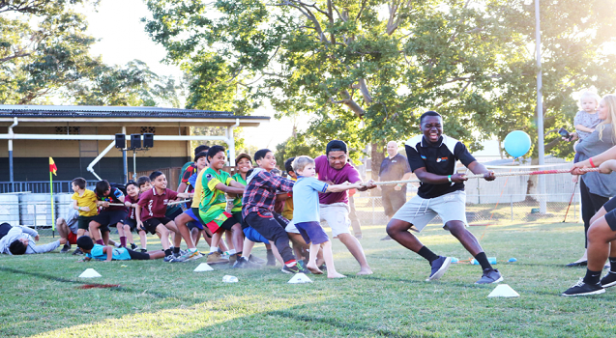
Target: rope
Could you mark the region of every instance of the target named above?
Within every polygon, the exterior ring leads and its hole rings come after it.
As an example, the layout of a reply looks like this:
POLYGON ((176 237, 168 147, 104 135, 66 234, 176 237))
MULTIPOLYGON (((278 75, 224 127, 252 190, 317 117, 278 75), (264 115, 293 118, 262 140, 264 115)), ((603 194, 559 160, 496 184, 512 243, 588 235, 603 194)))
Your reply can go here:
MULTIPOLYGON (((165 205, 170 206, 181 204, 192 201, 192 199, 185 199, 185 200, 170 202, 169 202, 165 205)), ((124 204, 118 203, 110 203, 109 206, 125 206, 124 204)))
MULTIPOLYGON (((525 176, 539 175, 550 174, 556 174, 569 173, 572 171, 569 169, 553 169, 551 170, 528 171, 510 172, 498 173, 494 173, 495 177, 525 176)), ((412 180, 390 181, 373 182, 376 185, 388 185, 404 183, 421 183, 421 180, 417 179, 412 180)), ((484 178, 484 174, 474 174, 470 175, 465 175, 467 179, 475 179, 484 178)), ((597 172, 600 170, 597 168, 589 168, 585 169, 578 169, 582 172, 597 172)))

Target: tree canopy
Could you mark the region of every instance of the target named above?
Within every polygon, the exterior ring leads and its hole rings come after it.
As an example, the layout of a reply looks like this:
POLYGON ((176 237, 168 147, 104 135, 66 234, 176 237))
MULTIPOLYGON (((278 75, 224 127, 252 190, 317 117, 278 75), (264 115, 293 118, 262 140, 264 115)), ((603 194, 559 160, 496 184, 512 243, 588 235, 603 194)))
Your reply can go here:
POLYGON ((177 95, 178 87, 173 79, 160 77, 149 70, 146 64, 137 60, 130 62, 124 67, 104 65, 100 56, 91 56, 90 49, 95 42, 95 38, 86 34, 87 22, 85 16, 76 11, 76 5, 96 5, 99 1, 79 0, 9 0, 0 2, 0 104, 34 104, 47 103, 52 96, 70 104, 115 105, 139 105, 152 106, 162 102, 175 106, 179 106, 177 95))
MULTIPOLYGON (((428 109, 437 110, 445 116, 445 133, 468 142, 472 150, 478 146, 477 142, 492 136, 502 140, 507 133, 516 129, 525 130, 535 137, 536 75, 534 41, 535 28, 534 5, 532 1, 465 0, 391 1, 377 0, 225 0, 203 1, 181 0, 147 0, 154 19, 147 20, 146 29, 154 40, 167 48, 169 61, 181 66, 189 76, 189 107, 225 109, 246 113, 268 101, 280 115, 313 114, 314 120, 308 131, 319 146, 334 138, 345 139, 354 149, 361 149, 366 142, 378 144, 387 139, 406 139, 418 129, 417 115, 428 109)), ((570 93, 593 85, 602 93, 614 91, 614 72, 605 70, 615 59, 602 48, 614 40, 614 0, 542 1, 543 63, 546 131, 570 125, 575 109, 570 93)), ((552 149, 567 155, 564 147, 552 149)), ((555 134, 546 138, 549 143, 555 134)))

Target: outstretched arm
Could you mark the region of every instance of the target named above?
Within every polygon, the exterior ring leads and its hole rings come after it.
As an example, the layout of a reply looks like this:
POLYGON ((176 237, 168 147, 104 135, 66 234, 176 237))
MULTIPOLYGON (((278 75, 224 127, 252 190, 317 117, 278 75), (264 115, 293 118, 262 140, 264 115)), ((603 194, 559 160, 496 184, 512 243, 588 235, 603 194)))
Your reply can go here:
POLYGON ((344 182, 346 183, 335 185, 328 185, 326 192, 340 192, 355 188, 355 189, 359 189, 362 187, 362 183, 358 182, 359 183, 354 183, 344 182))
POLYGON ((478 161, 473 161, 467 166, 469 170, 475 174, 482 174, 484 175, 484 179, 488 181, 492 181, 496 178, 494 172, 490 170, 488 170, 483 164, 476 162, 478 161))

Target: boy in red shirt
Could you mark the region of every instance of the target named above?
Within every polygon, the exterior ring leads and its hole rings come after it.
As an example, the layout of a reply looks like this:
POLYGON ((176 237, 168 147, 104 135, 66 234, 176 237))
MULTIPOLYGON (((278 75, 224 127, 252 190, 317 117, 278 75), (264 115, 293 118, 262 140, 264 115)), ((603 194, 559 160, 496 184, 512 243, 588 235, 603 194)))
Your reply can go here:
POLYGON ((156 171, 149 175, 153 188, 144 192, 140 197, 138 204, 141 208, 137 208, 135 217, 137 222, 137 228, 153 234, 157 234, 161 239, 161 243, 165 252, 165 262, 174 262, 180 255, 180 246, 182 238, 178 231, 175 236, 173 253, 170 248, 168 239, 169 235, 169 228, 176 228, 174 221, 166 217, 167 204, 178 197, 185 198, 190 198, 194 194, 184 193, 179 193, 167 188, 167 181, 165 176, 162 172, 156 171))

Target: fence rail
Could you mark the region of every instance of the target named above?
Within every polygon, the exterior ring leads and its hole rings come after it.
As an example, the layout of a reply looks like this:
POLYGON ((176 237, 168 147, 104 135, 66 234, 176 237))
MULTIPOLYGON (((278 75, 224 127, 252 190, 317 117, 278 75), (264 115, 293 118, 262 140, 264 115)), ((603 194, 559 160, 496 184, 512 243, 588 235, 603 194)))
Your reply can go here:
MULTIPOLYGON (((50 193, 50 185, 49 181, 24 181, 14 182, 0 181, 0 193, 24 192, 39 193, 50 193)), ((73 193, 71 186, 71 181, 53 181, 53 187, 54 193, 73 193)), ((97 181, 87 181, 88 186, 94 185, 97 181)))

